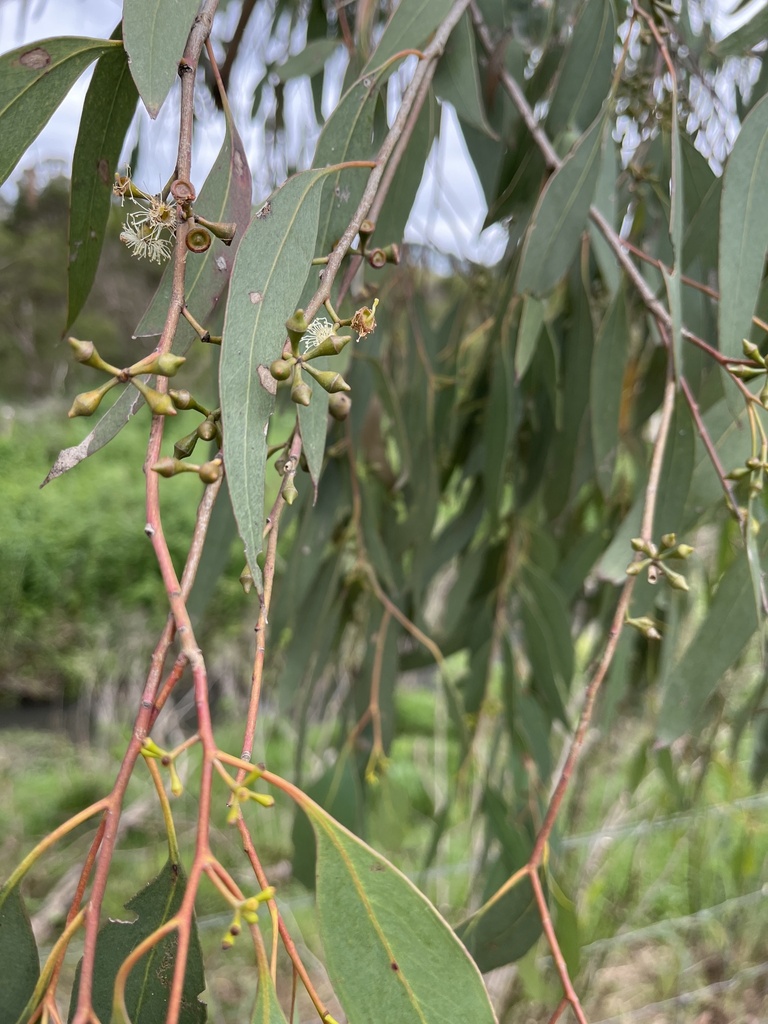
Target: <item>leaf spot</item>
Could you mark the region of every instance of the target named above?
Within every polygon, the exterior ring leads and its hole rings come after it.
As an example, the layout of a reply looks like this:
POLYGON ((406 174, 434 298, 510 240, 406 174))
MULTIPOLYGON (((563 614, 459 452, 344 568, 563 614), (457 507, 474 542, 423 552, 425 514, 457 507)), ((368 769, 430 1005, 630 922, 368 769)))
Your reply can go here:
POLYGON ((272 212, 271 203, 268 201, 264 203, 264 204, 255 215, 256 219, 262 220, 267 218, 272 212))
POLYGON ((257 373, 262 386, 269 394, 274 395, 276 394, 277 386, 277 382, 265 365, 260 364, 257 369, 257 373))
POLYGON ((41 47, 35 47, 22 55, 19 60, 20 64, 28 69, 37 70, 41 69, 49 65, 52 60, 48 51, 41 47))
POLYGON ((109 162, 104 158, 101 158, 97 164, 97 172, 99 177, 104 184, 110 184, 109 162))
POLYGON ((399 967, 396 961, 392 961, 390 965, 391 969, 396 972, 399 971, 399 967))
POLYGON ((218 270, 222 272, 225 272, 227 268, 226 259, 220 255, 215 258, 215 264, 218 270))
POLYGON ((263 297, 263 293, 256 291, 250 291, 249 296, 251 303, 255 305, 262 301, 263 297))

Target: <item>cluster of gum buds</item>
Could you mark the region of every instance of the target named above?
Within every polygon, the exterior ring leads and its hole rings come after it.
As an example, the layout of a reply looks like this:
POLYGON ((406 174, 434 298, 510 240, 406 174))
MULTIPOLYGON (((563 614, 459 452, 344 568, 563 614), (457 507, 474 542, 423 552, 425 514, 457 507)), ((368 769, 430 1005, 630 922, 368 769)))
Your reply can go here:
POLYGON ((174 445, 174 457, 162 457, 151 467, 153 471, 166 478, 172 477, 182 473, 196 473, 205 484, 215 483, 221 476, 223 471, 222 459, 218 457, 200 464, 186 461, 193 453, 198 441, 210 442, 215 441, 220 449, 222 442, 220 409, 210 410, 202 405, 185 389, 176 390, 172 389, 167 393, 175 409, 184 411, 191 410, 199 412, 204 418, 193 431, 176 441, 174 445))
MULTIPOLYGON (((761 376, 768 374, 768 364, 756 345, 744 338, 742 346, 745 357, 753 361, 757 365, 730 364, 726 367, 732 375, 744 381, 749 381, 761 376)), ((768 376, 766 381, 758 396, 762 406, 768 409, 768 376)))
POLYGON ((147 258, 153 262, 161 263, 169 258, 179 219, 186 220, 190 219, 194 222, 185 236, 185 243, 188 249, 195 253, 203 253, 209 249, 214 235, 228 245, 232 242, 236 229, 236 224, 211 222, 200 216, 192 213, 192 205, 196 197, 194 186, 186 179, 175 179, 164 194, 150 195, 133 184, 128 167, 126 175, 116 175, 113 190, 124 205, 126 196, 139 209, 128 214, 119 238, 137 258, 147 258))
POLYGON ((82 341, 71 336, 68 340, 76 361, 110 375, 110 380, 99 388, 77 395, 68 413, 69 418, 92 415, 96 411, 105 395, 119 383, 130 383, 141 393, 153 414, 167 416, 176 415, 176 408, 168 395, 159 392, 145 383, 140 377, 147 374, 168 377, 172 377, 185 362, 185 358, 171 353, 160 354, 154 353, 123 369, 115 367, 101 358, 92 341, 82 341))
POLYGON ((242 900, 233 899, 230 901, 234 911, 232 920, 222 939, 221 946, 224 951, 232 947, 236 939, 241 933, 243 920, 247 925, 255 925, 258 921, 258 909, 259 905, 273 899, 275 894, 274 887, 268 886, 256 895, 242 900))
POLYGON ((147 737, 143 741, 141 752, 146 759, 157 759, 162 766, 168 769, 169 773, 171 794, 175 797, 179 797, 183 792, 183 785, 176 768, 175 763, 177 756, 191 744, 189 740, 173 751, 167 751, 159 747, 151 738, 147 737))
POLYGON ((671 569, 666 563, 668 559, 688 559, 694 550, 690 545, 678 543, 674 532, 662 535, 659 549, 653 542, 634 537, 630 543, 635 551, 647 557, 631 562, 626 571, 627 575, 636 576, 647 569, 647 576, 649 583, 654 584, 658 581, 660 575, 664 576, 671 587, 677 590, 689 591, 688 582, 682 574, 671 569))
POLYGON ((352 404, 347 394, 352 389, 340 373, 332 370, 317 370, 310 362, 318 357, 339 355, 346 345, 352 340, 350 336, 335 333, 341 326, 349 326, 358 334, 358 342, 376 329, 375 310, 379 302, 376 298, 371 307, 360 307, 349 320, 344 321, 334 318, 334 323, 323 317, 316 318, 308 325, 303 309, 299 309, 285 322, 290 346, 286 346, 282 356, 272 362, 269 368, 270 374, 278 382, 291 381, 290 396, 292 401, 298 405, 309 406, 311 399, 311 387, 301 378, 304 371, 325 390, 330 394, 329 411, 336 420, 345 420, 349 413, 352 404))

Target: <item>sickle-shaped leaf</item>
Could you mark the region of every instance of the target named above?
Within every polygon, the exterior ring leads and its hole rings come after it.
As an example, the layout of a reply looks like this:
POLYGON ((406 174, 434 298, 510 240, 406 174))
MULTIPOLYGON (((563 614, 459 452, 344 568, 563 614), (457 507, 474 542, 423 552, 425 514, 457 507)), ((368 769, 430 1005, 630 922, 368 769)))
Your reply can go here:
MULTIPOLYGON (((180 908, 186 888, 186 878, 180 864, 174 863, 169 859, 159 874, 146 886, 132 897, 124 906, 137 916, 133 922, 111 920, 100 929, 97 941, 92 998, 93 1008, 99 1020, 108 1021, 112 1018, 114 981, 118 971, 125 959, 137 945, 176 914, 180 908)), ((177 937, 172 931, 145 954, 129 974, 125 994, 126 1004, 132 1024, 154 1024, 165 1019, 175 965, 177 937)), ((193 928, 187 960, 179 1024, 204 1024, 207 1017, 207 1006, 197 998, 205 987, 202 956, 197 930, 193 928)), ((78 996, 81 965, 78 965, 70 1006, 69 1021, 73 1018, 78 996)))
POLYGON ((600 115, 566 158, 559 169, 549 180, 539 198, 523 246, 517 285, 518 291, 529 291, 542 296, 552 290, 567 270, 576 253, 581 235, 586 227, 590 206, 595 190, 605 118, 600 115))
POLYGON ((768 178, 768 96, 764 96, 753 108, 745 119, 725 168, 720 220, 719 283, 720 296, 719 315, 720 350, 727 355, 740 356, 742 339, 748 337, 760 287, 768 244, 768 204, 765 200, 765 183, 768 178))
POLYGON ((114 41, 74 37, 60 37, 29 44, 3 55, 0 59, 0 136, 2 140, 0 151, 0 184, 4 182, 26 150, 41 131, 80 75, 93 61, 112 48, 121 48, 121 43, 114 41))
POLYGON ((301 801, 315 831, 317 843, 316 900, 328 974, 349 1020, 364 1022, 384 1020, 405 1024, 444 1024, 448 1021, 470 1021, 474 1024, 491 1024, 496 1020, 477 967, 445 921, 413 884, 396 868, 310 801, 301 801))
POLYGON ((38 951, 29 916, 19 888, 19 884, 0 888, 0 962, 3 966, 2 1003, 0 1009, 0 1020, 13 1024, 24 1010, 33 994, 40 972, 38 951))
POLYGON ((598 114, 611 85, 613 51, 616 29, 613 5, 609 0, 586 0, 575 26, 572 38, 562 65, 547 119, 547 130, 552 138, 569 126, 578 131, 584 131, 598 114))
MULTIPOLYGON (((97 270, 110 209, 113 180, 124 139, 136 107, 138 96, 129 68, 125 51, 121 46, 107 52, 98 61, 84 103, 72 166, 69 232, 68 293, 67 328, 75 321, 90 292, 97 270)), ((118 26, 115 37, 120 38, 118 26)))
POLYGON ((132 75, 151 118, 155 118, 178 74, 178 68, 189 33, 200 5, 200 0, 125 0, 123 10, 123 33, 132 75))
POLYGON ((261 384, 259 366, 265 374, 270 363, 280 355, 286 335, 285 322, 294 311, 302 293, 315 252, 323 179, 328 171, 316 170, 293 175, 263 206, 264 216, 256 216, 243 237, 234 267, 227 302, 220 370, 220 388, 226 468, 232 504, 251 572, 260 590, 261 572, 256 559, 261 550, 264 521, 264 481, 267 451, 266 432, 276 397, 261 384))

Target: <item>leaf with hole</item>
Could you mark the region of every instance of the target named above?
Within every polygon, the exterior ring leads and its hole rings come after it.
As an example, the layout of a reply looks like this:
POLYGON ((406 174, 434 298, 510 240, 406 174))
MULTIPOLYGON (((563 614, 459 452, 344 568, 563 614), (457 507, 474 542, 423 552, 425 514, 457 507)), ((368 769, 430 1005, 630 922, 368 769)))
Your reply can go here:
POLYGON ((112 186, 122 145, 136 108, 138 96, 128 65, 127 56, 122 47, 116 47, 104 54, 98 61, 85 98, 72 164, 69 239, 67 328, 75 321, 89 294, 96 274, 106 230, 112 196, 112 186))
MULTIPOLYGON (((117 973, 126 958, 136 946, 179 912, 186 888, 186 879, 182 866, 168 860, 159 874, 127 902, 125 908, 136 915, 133 921, 110 920, 100 929, 97 940, 92 995, 93 1009, 99 1020, 106 1021, 112 1019, 114 983, 117 973)), ((128 976, 125 992, 125 1003, 132 1024, 154 1024, 165 1019, 175 965, 175 953, 178 942, 177 935, 172 931, 150 949, 138 962, 128 976)), ((205 987, 202 955, 196 925, 193 925, 182 994, 179 1024, 204 1024, 207 1018, 207 1007, 198 997, 205 987)), ((81 967, 79 963, 76 973, 69 1014, 69 1022, 73 1019, 78 997, 81 967)))
POLYGON ((179 74, 179 66, 189 34, 200 6, 200 0, 123 0, 123 34, 134 81, 151 118, 156 118, 169 91, 179 74))
POLYGON ((83 71, 95 60, 111 49, 123 49, 118 41, 72 37, 59 37, 25 45, 0 57, 0 135, 2 139, 2 149, 0 153, 0 184, 5 181, 26 150, 37 137, 83 71))

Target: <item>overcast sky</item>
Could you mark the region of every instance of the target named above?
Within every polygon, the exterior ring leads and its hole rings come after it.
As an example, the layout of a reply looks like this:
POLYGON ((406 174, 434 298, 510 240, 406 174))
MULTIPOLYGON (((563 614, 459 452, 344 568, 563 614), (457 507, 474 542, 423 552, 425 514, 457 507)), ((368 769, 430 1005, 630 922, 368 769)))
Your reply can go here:
MULTIPOLYGON (((493 264, 504 252, 506 233, 498 224, 481 233, 487 209, 453 112, 449 107, 443 109, 441 135, 433 150, 406 233, 406 240, 430 244, 445 253, 493 264)), ((122 15, 122 0, 0 0, 0 38, 3 51, 40 39, 60 35, 109 36, 122 15)), ((47 163, 47 173, 69 173, 82 104, 92 69, 81 77, 1 190, 0 194, 11 202, 17 194, 17 183, 24 169, 47 163)), ((124 160, 133 149, 140 131, 142 143, 138 183, 149 192, 162 188, 175 157, 177 106, 173 92, 153 123, 141 106, 125 144, 124 160)), ((250 119, 251 98, 263 65, 251 61, 241 70, 235 92, 230 98, 237 123, 253 168, 264 167, 263 132, 250 119)), ((221 117, 208 117, 197 122, 192 176, 199 189, 220 147, 224 129, 221 117)), ((300 111, 312 109, 307 78, 300 83, 290 83, 288 88, 306 91, 306 103, 292 104, 293 116, 287 123, 287 144, 291 152, 303 155, 302 165, 309 164, 314 140, 300 111)), ((752 16, 767 0, 753 0, 733 19, 726 14, 740 0, 703 0, 699 6, 712 21, 716 36, 724 35, 752 16)), ((240 3, 231 3, 218 15, 223 39, 230 37, 239 14, 240 3)), ((263 38, 258 5, 249 29, 255 39, 263 38)), ((323 101, 326 115, 336 102, 331 75, 331 84, 323 101)), ((264 181, 257 189, 256 201, 263 198, 268 189, 264 181)))
MULTIPOLYGON (((488 263, 495 262, 504 251, 505 231, 497 225, 480 234, 487 209, 452 111, 444 112, 441 135, 433 154, 406 232, 406 240, 430 244, 446 253, 488 263)), ((66 4, 45 0, 0 0, 0 36, 3 51, 51 36, 66 35, 108 37, 121 17, 121 0, 67 0, 66 4)), ((0 191, 9 202, 16 197, 18 180, 25 169, 47 162, 48 172, 69 173, 80 114, 91 71, 81 77, 0 191)), ((156 122, 151 123, 143 108, 126 141, 124 159, 130 153, 141 130, 142 162, 137 171, 145 176, 137 182, 148 191, 158 190, 167 179, 168 169, 175 158, 177 108, 172 94, 164 105, 156 122)), ((222 118, 204 119, 196 129, 193 177, 199 188, 214 159, 223 138, 222 118)), ((242 82, 239 96, 230 97, 238 126, 253 167, 263 164, 262 133, 249 125, 250 99, 254 82, 242 82)), ((223 36, 228 38, 241 5, 232 4, 220 15, 233 25, 224 27, 223 36)), ((287 125, 295 137, 307 130, 300 124, 287 125)))

